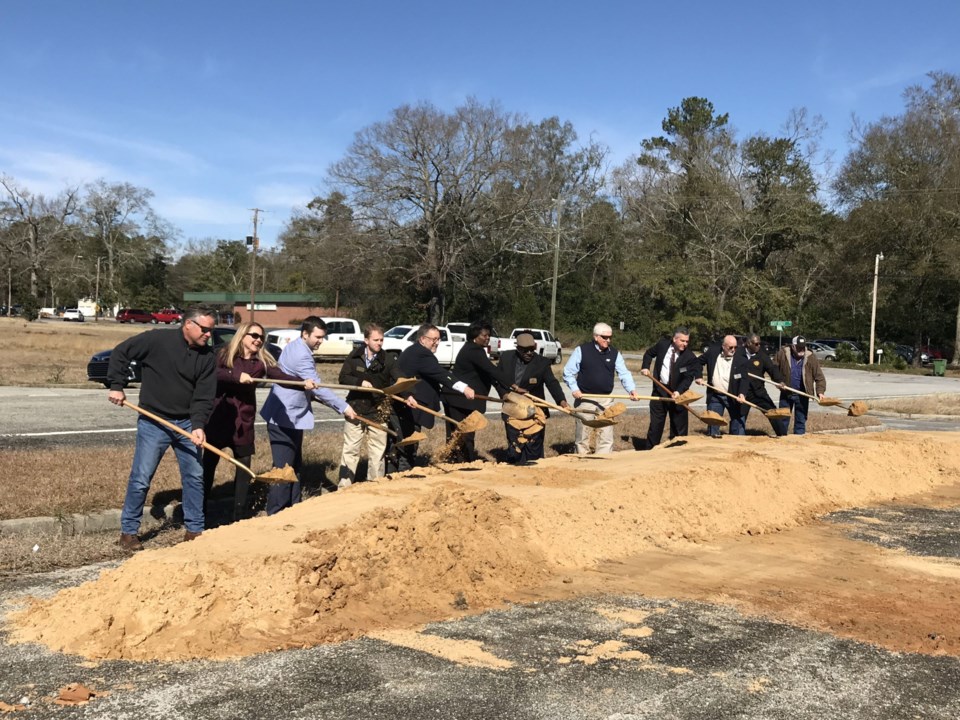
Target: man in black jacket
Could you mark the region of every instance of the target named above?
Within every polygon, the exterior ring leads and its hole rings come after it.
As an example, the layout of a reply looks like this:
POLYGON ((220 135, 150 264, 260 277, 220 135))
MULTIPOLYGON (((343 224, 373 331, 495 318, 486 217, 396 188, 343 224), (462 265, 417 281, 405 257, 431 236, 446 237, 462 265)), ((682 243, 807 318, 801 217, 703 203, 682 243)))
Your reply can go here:
MULTIPOLYGON (((466 383, 458 380, 440 366, 435 354, 441 335, 439 329, 434 325, 427 323, 418 328, 413 344, 401 353, 397 362, 397 371, 400 377, 410 378, 415 377, 421 379, 411 392, 418 404, 439 412, 440 406, 440 386, 447 386, 473 400, 475 393, 466 383)), ((393 403, 399 418, 402 436, 405 437, 422 428, 431 428, 434 424, 434 416, 398 403, 393 403)), ((417 444, 411 444, 399 449, 398 469, 402 471, 411 468, 415 463, 417 444)))
MULTIPOLYGON (((500 396, 511 390, 511 382, 488 357, 487 348, 492 330, 491 324, 475 322, 470 324, 467 330, 467 341, 458 353, 452 372, 455 378, 463 381, 478 395, 488 396, 492 386, 496 385, 500 396)), ((461 421, 475 411, 482 413, 486 411, 486 401, 476 398, 470 399, 449 387, 443 387, 442 396, 446 414, 455 420, 461 421)), ((463 461, 471 462, 477 459, 475 444, 475 433, 463 433, 458 450, 460 457, 463 461)), ((447 424, 447 435, 448 441, 454 431, 454 426, 447 424)), ((451 460, 459 459, 452 456, 451 460)))
MULTIPOLYGON (((384 338, 383 329, 375 324, 368 324, 364 329, 364 345, 352 352, 342 365, 338 380, 339 384, 382 389, 394 383, 398 376, 395 364, 382 349, 384 338)), ((385 474, 385 456, 387 448, 387 433, 359 422, 346 421, 344 427, 344 433, 338 487, 342 488, 350 485, 356 480, 356 470, 359 463, 361 442, 366 434, 368 463, 366 477, 368 481, 381 477, 385 474)), ((345 399, 358 415, 383 425, 390 417, 381 417, 383 395, 351 390, 345 399)), ((387 403, 387 413, 391 409, 387 403)))
MULTIPOLYGON (((738 346, 737 338, 732 335, 726 335, 721 342, 710 346, 699 358, 701 368, 707 367, 707 384, 713 387, 707 387, 707 410, 715 412, 721 416, 727 410, 731 419, 731 434, 743 434, 732 431, 735 423, 742 425, 742 414, 740 402, 711 388, 715 387, 730 392, 730 384, 734 357, 738 346)), ((711 424, 708 428, 709 437, 721 438, 720 427, 711 424)), ((699 384, 704 384, 699 374, 695 381, 699 384)))
MULTIPOLYGON (((761 338, 754 332, 745 337, 743 348, 738 349, 734 357, 731 373, 730 392, 739 396, 739 399, 748 401, 767 411, 776 407, 766 391, 764 380, 750 377, 750 373, 761 378, 766 374, 783 389, 783 377, 776 365, 761 349, 761 338)), ((741 405, 741 414, 737 423, 731 422, 730 433, 734 435, 744 435, 746 422, 750 407, 746 405, 741 405)), ((778 437, 786 434, 782 421, 771 419, 770 423, 778 437)))
MULTIPOLYGON (((668 388, 669 392, 664 391, 657 383, 653 383, 653 395, 660 397, 676 397, 688 390, 694 379, 701 374, 701 366, 695 354, 688 348, 689 340, 689 330, 684 327, 677 327, 671 339, 665 337, 643 354, 641 374, 655 378, 668 388)), ((686 436, 688 432, 688 410, 683 406, 658 400, 651 400, 649 426, 647 438, 651 448, 660 443, 667 415, 669 414, 670 424, 669 439, 686 436)))
POLYGON ((120 547, 129 552, 143 549, 138 534, 144 506, 152 479, 167 448, 173 446, 181 472, 185 540, 193 540, 204 531, 204 489, 200 447, 205 441, 205 425, 212 411, 217 386, 214 353, 207 343, 215 325, 214 312, 205 308, 193 308, 185 314, 180 329, 147 331, 123 341, 112 352, 108 370, 109 402, 119 406, 124 404, 127 369, 131 360, 139 363, 142 373, 139 403, 142 407, 189 432, 191 436, 189 440, 143 415, 138 418, 136 448, 121 516, 120 547))
MULTIPOLYGON (((516 349, 502 352, 499 362, 499 366, 506 380, 513 380, 513 386, 541 399, 545 399, 545 388, 549 389, 555 403, 565 408, 569 407, 561 385, 553 373, 551 361, 537 354, 537 346, 532 334, 522 333, 516 337, 516 349)), ((539 432, 532 434, 523 433, 510 425, 508 416, 502 415, 508 444, 507 461, 511 463, 523 463, 543 458, 545 431, 542 427, 539 432), (519 442, 521 434, 525 437, 526 442, 519 442)), ((549 410, 543 409, 544 414, 549 416, 549 410)))

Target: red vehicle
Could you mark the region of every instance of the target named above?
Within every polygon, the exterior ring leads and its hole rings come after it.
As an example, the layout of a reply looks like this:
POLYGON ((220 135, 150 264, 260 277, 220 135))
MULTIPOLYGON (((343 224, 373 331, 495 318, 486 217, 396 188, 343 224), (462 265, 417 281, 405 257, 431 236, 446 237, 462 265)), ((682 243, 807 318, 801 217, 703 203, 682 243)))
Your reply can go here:
POLYGON ((156 324, 158 322, 152 313, 139 309, 122 309, 117 313, 116 320, 120 323, 131 323, 135 322, 156 324))
POLYGON ((182 322, 182 312, 174 308, 165 308, 151 314, 156 322, 165 324, 178 323, 182 322))

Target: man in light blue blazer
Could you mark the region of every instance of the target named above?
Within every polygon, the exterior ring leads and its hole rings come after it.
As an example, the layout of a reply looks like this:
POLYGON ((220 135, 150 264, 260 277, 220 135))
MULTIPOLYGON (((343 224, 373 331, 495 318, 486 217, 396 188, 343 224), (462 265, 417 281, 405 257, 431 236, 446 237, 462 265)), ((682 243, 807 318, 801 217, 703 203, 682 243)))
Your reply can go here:
MULTIPOLYGON (((311 403, 313 397, 353 421, 357 415, 346 402, 328 389, 318 388, 310 391, 274 385, 261 410, 261 416, 266 420, 271 447, 273 465, 276 469, 290 464, 299 479, 294 483, 275 483, 270 486, 267 502, 267 514, 272 515, 301 501, 300 471, 302 464, 302 451, 303 431, 312 429, 315 423, 311 403)), ((278 361, 279 368, 285 373, 320 383, 313 354, 326 337, 326 324, 320 317, 310 316, 302 322, 299 338, 287 343, 278 361)))

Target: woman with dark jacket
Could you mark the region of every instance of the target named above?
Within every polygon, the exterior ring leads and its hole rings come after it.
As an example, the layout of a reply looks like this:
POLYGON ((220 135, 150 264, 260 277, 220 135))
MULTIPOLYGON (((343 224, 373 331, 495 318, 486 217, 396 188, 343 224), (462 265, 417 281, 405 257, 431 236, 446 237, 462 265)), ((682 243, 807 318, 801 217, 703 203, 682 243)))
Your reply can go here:
MULTIPOLYGON (((501 369, 494 365, 488 357, 487 350, 492 329, 489 324, 473 322, 469 327, 467 333, 467 342, 459 352, 452 370, 454 377, 470 386, 477 395, 489 395, 492 386, 496 385, 501 396, 515 387, 511 378, 507 378, 501 369)), ((483 413, 486 409, 486 401, 479 399, 469 399, 461 394, 444 388, 443 399, 446 414, 455 420, 461 421, 474 411, 483 413)), ((475 447, 475 433, 464 433, 460 447, 460 455, 464 461, 471 462, 477 458, 475 447)), ((454 431, 454 427, 448 423, 447 430, 448 441, 454 431)))
MULTIPOLYGON (((256 378, 265 378, 296 381, 301 379, 282 372, 271 354, 266 350, 264 328, 256 323, 243 323, 229 342, 217 355, 217 388, 214 408, 206 427, 207 442, 220 449, 230 448, 236 460, 249 467, 254 450, 254 421, 256 410, 256 378)), ((236 467, 233 520, 242 519, 246 509, 249 476, 236 467)), ((207 505, 220 457, 210 451, 203 454, 204 497, 207 505)), ((307 379, 308 389, 315 385, 307 379)))

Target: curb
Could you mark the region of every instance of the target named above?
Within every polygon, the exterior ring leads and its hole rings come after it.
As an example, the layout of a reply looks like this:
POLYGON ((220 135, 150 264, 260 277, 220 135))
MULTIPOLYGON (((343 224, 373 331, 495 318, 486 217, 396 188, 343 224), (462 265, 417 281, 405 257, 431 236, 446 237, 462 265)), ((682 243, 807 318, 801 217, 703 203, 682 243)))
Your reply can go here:
MULTIPOLYGON (((74 513, 62 516, 46 516, 0 520, 0 537, 11 535, 25 535, 34 534, 72 536, 102 532, 120 531, 120 523, 121 509, 111 509, 88 514, 74 513)), ((141 525, 141 531, 153 529, 164 523, 183 519, 180 502, 173 502, 164 507, 162 516, 158 518, 145 511, 141 525)))

